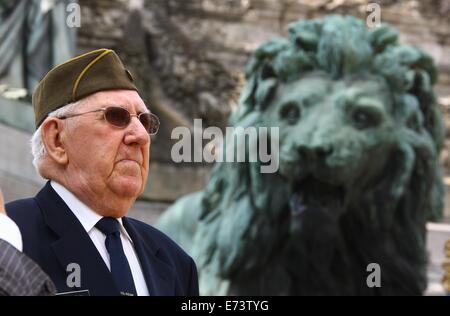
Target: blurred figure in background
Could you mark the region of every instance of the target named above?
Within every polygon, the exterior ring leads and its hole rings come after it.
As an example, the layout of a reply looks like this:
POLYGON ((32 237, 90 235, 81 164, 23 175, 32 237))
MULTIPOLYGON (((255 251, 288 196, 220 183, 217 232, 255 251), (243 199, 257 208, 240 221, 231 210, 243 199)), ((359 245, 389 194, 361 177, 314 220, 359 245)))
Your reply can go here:
POLYGON ((22 241, 20 232, 17 226, 12 220, 7 217, 5 213, 3 197, 0 190, 0 296, 35 296, 52 295, 55 291, 54 285, 49 278, 39 267, 36 263, 25 255, 21 253, 22 247, 22 241))

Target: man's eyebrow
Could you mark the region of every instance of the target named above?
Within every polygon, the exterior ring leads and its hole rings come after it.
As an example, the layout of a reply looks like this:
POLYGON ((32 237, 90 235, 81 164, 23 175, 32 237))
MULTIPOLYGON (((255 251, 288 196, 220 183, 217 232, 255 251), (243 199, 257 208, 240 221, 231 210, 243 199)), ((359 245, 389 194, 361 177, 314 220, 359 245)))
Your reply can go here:
POLYGON ((145 107, 143 111, 139 111, 138 113, 152 113, 149 108, 145 107))
MULTIPOLYGON (((123 103, 109 103, 104 105, 101 107, 105 108, 109 106, 117 106, 125 109, 129 111, 129 110, 135 108, 131 105, 127 105, 123 103)), ((142 108, 137 110, 137 113, 152 113, 148 107, 146 105, 142 110, 142 108)))

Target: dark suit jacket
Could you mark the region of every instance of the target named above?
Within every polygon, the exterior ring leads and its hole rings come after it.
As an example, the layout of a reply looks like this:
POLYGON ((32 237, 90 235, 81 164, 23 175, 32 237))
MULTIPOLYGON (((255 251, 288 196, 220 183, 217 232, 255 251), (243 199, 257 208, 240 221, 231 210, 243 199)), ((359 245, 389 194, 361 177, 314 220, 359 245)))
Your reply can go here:
MULTIPOLYGON (((88 290, 90 295, 119 295, 111 274, 90 238, 78 220, 65 203, 53 189, 49 183, 33 198, 18 200, 5 205, 8 216, 16 222, 22 233, 24 253, 36 261, 49 276, 55 284, 58 292, 66 292, 88 290), (81 278, 81 288, 68 288, 67 279, 74 270, 65 271, 70 263, 75 263, 80 266, 81 278)), ((198 282, 196 266, 192 259, 183 250, 164 234, 151 226, 136 220, 124 217, 123 224, 133 241, 134 246, 142 268, 145 279, 150 295, 166 295, 189 296, 198 295, 198 282)))
POLYGON ((25 255, 20 252, 7 242, 0 239, 0 296, 41 296, 54 294, 55 290, 54 285, 46 274, 40 269, 38 265, 25 255))

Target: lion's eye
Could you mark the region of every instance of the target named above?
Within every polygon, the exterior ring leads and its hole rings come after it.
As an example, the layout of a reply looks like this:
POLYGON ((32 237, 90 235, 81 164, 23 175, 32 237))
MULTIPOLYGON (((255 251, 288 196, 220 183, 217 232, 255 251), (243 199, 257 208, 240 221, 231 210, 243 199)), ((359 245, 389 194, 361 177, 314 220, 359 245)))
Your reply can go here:
POLYGON ((293 103, 289 103, 282 107, 280 111, 280 117, 288 122, 288 124, 295 124, 298 120, 300 117, 300 109, 297 105, 293 103))
POLYGON ((378 117, 369 111, 362 109, 357 109, 352 112, 351 116, 355 126, 359 129, 363 129, 372 127, 376 126, 379 122, 379 121, 378 117))

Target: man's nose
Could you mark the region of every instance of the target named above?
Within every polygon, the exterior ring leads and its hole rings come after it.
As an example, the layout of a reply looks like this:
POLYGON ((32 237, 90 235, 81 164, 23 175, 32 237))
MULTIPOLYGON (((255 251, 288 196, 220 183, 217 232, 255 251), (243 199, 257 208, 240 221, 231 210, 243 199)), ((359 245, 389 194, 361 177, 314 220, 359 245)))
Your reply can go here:
POLYGON ((142 124, 137 117, 133 116, 129 125, 128 125, 124 141, 126 145, 137 144, 141 146, 146 145, 149 141, 150 143, 150 137, 148 133, 142 124))

